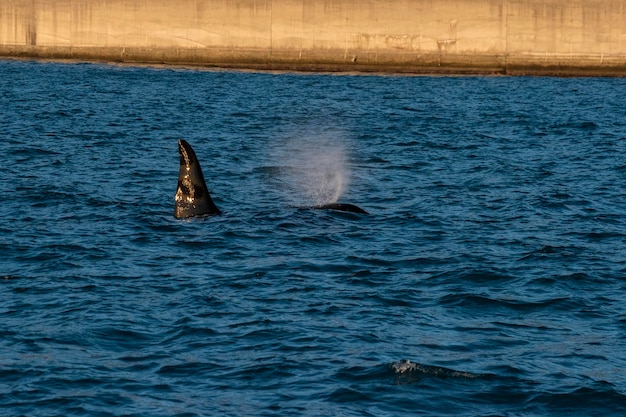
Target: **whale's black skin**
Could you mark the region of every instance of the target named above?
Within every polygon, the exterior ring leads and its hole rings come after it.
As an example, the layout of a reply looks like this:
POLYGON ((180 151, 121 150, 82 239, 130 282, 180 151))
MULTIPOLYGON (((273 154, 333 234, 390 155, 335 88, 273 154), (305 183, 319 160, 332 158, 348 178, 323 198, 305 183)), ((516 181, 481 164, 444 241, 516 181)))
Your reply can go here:
POLYGON ((352 204, 342 203, 328 203, 330 204, 318 205, 309 207, 312 209, 329 210, 334 210, 353 213, 365 214, 369 214, 368 212, 357 206, 352 204))
POLYGON ((185 218, 197 216, 213 215, 221 213, 212 200, 205 182, 199 162, 193 149, 186 141, 181 139, 178 143, 180 158, 180 164, 177 189, 175 196, 175 205, 174 216, 177 218, 185 218))
MULTIPOLYGON (((221 214, 221 212, 217 207, 212 200, 203 175, 200 164, 193 149, 187 141, 180 139, 178 143, 180 158, 180 164, 177 191, 175 197, 175 205, 174 216, 177 218, 185 218, 221 214)), ((300 207, 304 209, 329 210, 363 214, 368 214, 368 212, 353 204, 341 203, 328 203, 328 204, 300 207)))

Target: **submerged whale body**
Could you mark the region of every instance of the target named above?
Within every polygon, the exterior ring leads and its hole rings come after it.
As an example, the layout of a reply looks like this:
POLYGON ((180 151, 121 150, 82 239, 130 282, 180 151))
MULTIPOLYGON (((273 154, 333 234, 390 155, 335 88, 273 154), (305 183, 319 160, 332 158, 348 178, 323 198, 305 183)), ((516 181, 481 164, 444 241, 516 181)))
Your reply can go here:
MULTIPOLYGON (((174 216, 177 218, 185 218, 220 214, 221 212, 214 203, 211 197, 203 175, 201 167, 194 151, 187 141, 180 139, 178 143, 180 158, 180 164, 177 189, 175 196, 175 205, 174 216)), ((355 205, 344 203, 328 203, 328 204, 300 207, 304 209, 331 210, 354 213, 368 214, 366 211, 355 205)))
POLYGON ((177 189, 175 196, 175 205, 174 216, 177 218, 185 218, 197 216, 213 215, 221 213, 212 200, 203 175, 200 164, 193 149, 186 141, 181 139, 178 143, 180 158, 180 164, 177 189))

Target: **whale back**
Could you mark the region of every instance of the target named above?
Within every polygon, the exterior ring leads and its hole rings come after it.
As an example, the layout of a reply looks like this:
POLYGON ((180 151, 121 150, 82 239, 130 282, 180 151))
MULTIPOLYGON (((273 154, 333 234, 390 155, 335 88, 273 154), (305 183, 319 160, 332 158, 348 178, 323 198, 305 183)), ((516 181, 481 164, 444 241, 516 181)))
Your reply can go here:
POLYGON ((313 209, 326 210, 335 210, 339 211, 355 213, 364 214, 369 214, 368 212, 357 206, 352 204, 346 203, 328 203, 330 204, 319 205, 310 207, 313 209))

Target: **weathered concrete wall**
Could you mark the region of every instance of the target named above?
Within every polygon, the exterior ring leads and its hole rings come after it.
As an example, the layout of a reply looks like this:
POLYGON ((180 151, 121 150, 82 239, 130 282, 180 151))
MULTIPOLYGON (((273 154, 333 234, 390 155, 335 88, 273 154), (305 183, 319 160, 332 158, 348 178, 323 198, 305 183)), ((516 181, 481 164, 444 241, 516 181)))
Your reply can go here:
POLYGON ((3 0, 0 4, 0 55, 55 58, 96 59, 130 62, 155 62, 271 68, 364 71, 454 72, 599 73, 626 75, 626 0, 270 0, 3 0))

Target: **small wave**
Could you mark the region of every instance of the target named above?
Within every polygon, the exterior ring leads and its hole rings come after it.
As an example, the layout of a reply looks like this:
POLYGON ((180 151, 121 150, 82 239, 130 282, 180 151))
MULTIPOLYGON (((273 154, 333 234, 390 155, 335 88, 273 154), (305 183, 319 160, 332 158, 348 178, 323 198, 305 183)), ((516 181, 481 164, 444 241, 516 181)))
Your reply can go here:
POLYGON ((585 235, 585 236, 588 240, 593 241, 598 241, 608 239, 620 239, 624 237, 624 233, 614 232, 591 232, 585 235))
POLYGON ((607 383, 596 383, 594 388, 584 387, 578 388, 570 392, 564 393, 540 393, 533 398, 532 408, 536 409, 541 414, 545 414, 555 412, 561 412, 573 415, 580 415, 581 410, 585 410, 585 415, 623 415, 626 410, 626 395, 620 393, 607 383))
POLYGON ((16 280, 20 278, 18 275, 14 275, 8 274, 10 275, 4 275, 0 276, 0 279, 4 281, 9 281, 16 280))
POLYGON ((40 157, 48 157, 53 156, 62 155, 62 153, 54 150, 46 149, 42 147, 37 147, 31 146, 29 147, 16 149, 12 152, 17 156, 16 162, 21 163, 25 162, 33 158, 40 157))
POLYGON ((565 297, 557 297, 538 300, 512 299, 501 299, 480 295, 468 293, 461 293, 457 294, 448 294, 440 298, 440 305, 459 307, 471 310, 485 311, 489 309, 495 310, 525 312, 538 311, 552 309, 563 311, 577 311, 583 308, 589 308, 588 303, 583 299, 571 296, 565 297))
POLYGON ((391 363, 390 367, 399 378, 401 378, 401 382, 412 382, 431 377, 436 378, 474 379, 485 376, 483 375, 436 366, 426 365, 410 361, 406 359, 391 363))
POLYGON ((338 375, 343 379, 353 382, 365 383, 372 380, 384 380, 393 377, 397 383, 404 383, 417 382, 428 378, 469 380, 492 377, 494 374, 479 374, 437 366, 423 364, 406 359, 402 359, 394 362, 372 367, 364 366, 354 367, 342 370, 338 375))
POLYGON ((532 252, 528 253, 518 260, 536 259, 538 258, 557 257, 568 257, 573 256, 580 252, 577 248, 567 247, 561 247, 546 245, 539 249, 532 252))

